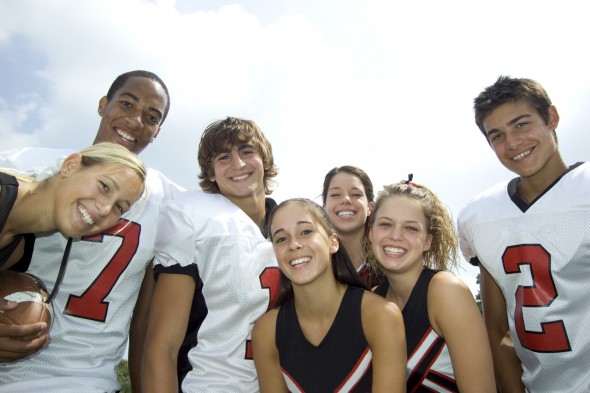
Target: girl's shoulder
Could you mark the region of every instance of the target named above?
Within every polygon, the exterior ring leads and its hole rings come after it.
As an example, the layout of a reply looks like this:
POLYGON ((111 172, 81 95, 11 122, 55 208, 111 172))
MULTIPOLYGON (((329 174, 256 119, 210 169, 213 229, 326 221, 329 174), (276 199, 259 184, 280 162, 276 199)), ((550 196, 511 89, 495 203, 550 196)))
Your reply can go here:
POLYGON ((267 324, 271 323, 275 324, 280 308, 281 307, 276 307, 271 309, 266 312, 261 316, 260 316, 256 322, 256 324, 267 324))
POLYGON ((438 272, 432 279, 429 285, 427 298, 429 319, 432 326, 436 333, 444 338, 444 326, 453 324, 461 320, 472 311, 476 309, 476 302, 473 294, 465 282, 450 272, 438 272))
POLYGON ((363 294, 363 300, 362 298, 361 308, 363 316, 366 315, 373 319, 384 319, 401 317, 401 312, 397 306, 397 305, 381 296, 374 293, 366 289, 363 294))
POLYGON ((470 294, 470 289, 464 281, 452 273, 447 271, 438 271, 432 278, 428 287, 428 297, 431 298, 452 298, 461 295, 470 294))

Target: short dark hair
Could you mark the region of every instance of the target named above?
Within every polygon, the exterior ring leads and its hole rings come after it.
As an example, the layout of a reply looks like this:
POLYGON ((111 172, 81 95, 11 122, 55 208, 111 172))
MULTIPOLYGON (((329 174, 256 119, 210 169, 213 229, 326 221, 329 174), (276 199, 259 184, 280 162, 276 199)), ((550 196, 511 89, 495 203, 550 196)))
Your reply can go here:
POLYGON ((270 195, 273 191, 272 187, 274 184, 273 178, 278 175, 278 170, 275 164, 271 144, 258 126, 254 121, 231 117, 225 119, 216 121, 208 125, 201 136, 198 152, 198 160, 201 172, 198 176, 200 180, 199 184, 203 191, 210 193, 220 193, 220 190, 216 182, 209 179, 214 176, 213 159, 219 154, 225 152, 232 147, 241 145, 249 142, 260 154, 263 162, 264 170, 264 180, 265 194, 270 195))
POLYGON ((483 122, 488 115, 494 110, 501 105, 508 102, 525 101, 532 105, 547 124, 549 123, 549 108, 552 104, 550 99, 544 88, 537 82, 533 80, 524 78, 513 78, 503 75, 498 78, 496 82, 482 91, 474 100, 475 121, 481 132, 487 137, 486 133, 483 126, 483 122))
POLYGON ((124 73, 120 75, 114 80, 109 89, 106 96, 109 102, 120 88, 121 89, 130 78, 135 77, 141 77, 148 78, 161 85, 165 92, 166 93, 167 101, 161 121, 159 125, 161 126, 166 118, 170 107, 170 97, 169 92, 167 87, 160 77, 154 73, 148 71, 142 70, 135 70, 124 73))

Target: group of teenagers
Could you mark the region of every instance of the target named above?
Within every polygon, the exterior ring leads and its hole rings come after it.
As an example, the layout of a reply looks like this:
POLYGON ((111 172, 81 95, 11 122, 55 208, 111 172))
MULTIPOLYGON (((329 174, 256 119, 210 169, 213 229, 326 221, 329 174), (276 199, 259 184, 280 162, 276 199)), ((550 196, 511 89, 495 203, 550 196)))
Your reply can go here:
MULTIPOLYGON (((117 369, 129 340, 129 368, 133 392, 581 392, 590 390, 589 291, 582 278, 590 269, 590 170, 584 162, 567 167, 560 155, 556 135, 559 116, 542 86, 533 80, 502 76, 474 99, 475 121, 501 164, 518 176, 478 195, 461 210, 456 225, 447 208, 429 188, 409 178, 386 186, 376 194, 368 173, 352 165, 333 168, 325 175, 321 205, 305 197, 289 199, 277 204, 271 197, 277 170, 270 143, 254 121, 231 117, 213 122, 203 131, 198 147, 199 189, 186 191, 143 163, 136 155, 156 139, 170 107, 168 88, 158 76, 148 71, 130 71, 117 77, 97 107, 101 120, 93 145, 78 152, 26 147, 0 153, 0 270, 16 270, 39 277, 51 294, 55 317, 51 327, 43 322, 27 325, 0 325, 0 392, 118 392, 117 369), (483 317, 469 288, 455 275, 459 253, 479 268, 483 317)), ((17 306, 16 302, 0 299, 0 312, 17 306)))

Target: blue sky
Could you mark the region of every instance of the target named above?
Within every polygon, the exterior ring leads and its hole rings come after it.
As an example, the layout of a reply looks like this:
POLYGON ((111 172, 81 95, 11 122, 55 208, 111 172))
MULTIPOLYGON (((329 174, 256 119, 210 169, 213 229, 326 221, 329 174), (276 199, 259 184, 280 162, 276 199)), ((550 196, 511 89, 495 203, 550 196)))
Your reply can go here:
MULTIPOLYGON (((147 163, 189 189, 197 186, 196 150, 201 132, 208 123, 229 115, 256 120, 271 141, 280 171, 276 200, 299 196, 315 199, 320 193, 324 174, 333 167, 351 163, 367 170, 377 189, 414 173, 415 180, 434 189, 455 215, 475 194, 510 175, 500 165, 473 122, 472 99, 501 74, 537 79, 545 86, 562 116, 558 131, 562 153, 567 163, 588 160, 586 113, 590 98, 590 45, 590 9, 584 0, 407 1, 375 0, 251 0, 247 1, 97 0, 0 0, 0 150, 26 146, 81 148, 92 143, 98 124, 97 103, 117 74, 136 68, 158 72, 171 90, 171 110, 158 139, 141 155, 147 163)), ((475 270, 465 265, 463 275, 473 288, 475 270)))

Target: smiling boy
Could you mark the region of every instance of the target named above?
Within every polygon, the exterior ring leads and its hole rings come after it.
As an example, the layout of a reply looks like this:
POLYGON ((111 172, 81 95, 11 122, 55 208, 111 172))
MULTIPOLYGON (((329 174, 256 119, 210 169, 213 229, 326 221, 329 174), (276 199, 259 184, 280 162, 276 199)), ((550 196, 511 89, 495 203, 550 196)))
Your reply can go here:
POLYGON ((461 249, 466 259, 480 267, 481 294, 485 320, 492 349, 497 383, 502 392, 553 392, 557 391, 580 392, 590 390, 590 337, 587 333, 590 326, 588 297, 590 290, 584 280, 590 272, 590 166, 586 163, 578 163, 568 167, 559 153, 556 131, 560 116, 542 86, 532 80, 502 76, 474 100, 476 122, 501 164, 519 177, 495 186, 474 198, 459 214, 458 225, 461 249))
POLYGON ((276 203, 266 196, 272 192, 272 180, 277 173, 270 143, 254 121, 229 117, 210 124, 204 131, 200 142, 198 156, 201 172, 199 177, 202 190, 189 191, 177 199, 166 204, 160 215, 154 266, 157 282, 154 292, 146 341, 146 354, 143 360, 142 381, 146 393, 175 391, 192 392, 258 392, 258 384, 252 356, 250 336, 254 322, 273 304, 278 292, 279 272, 271 244, 266 238, 270 213, 276 203))

